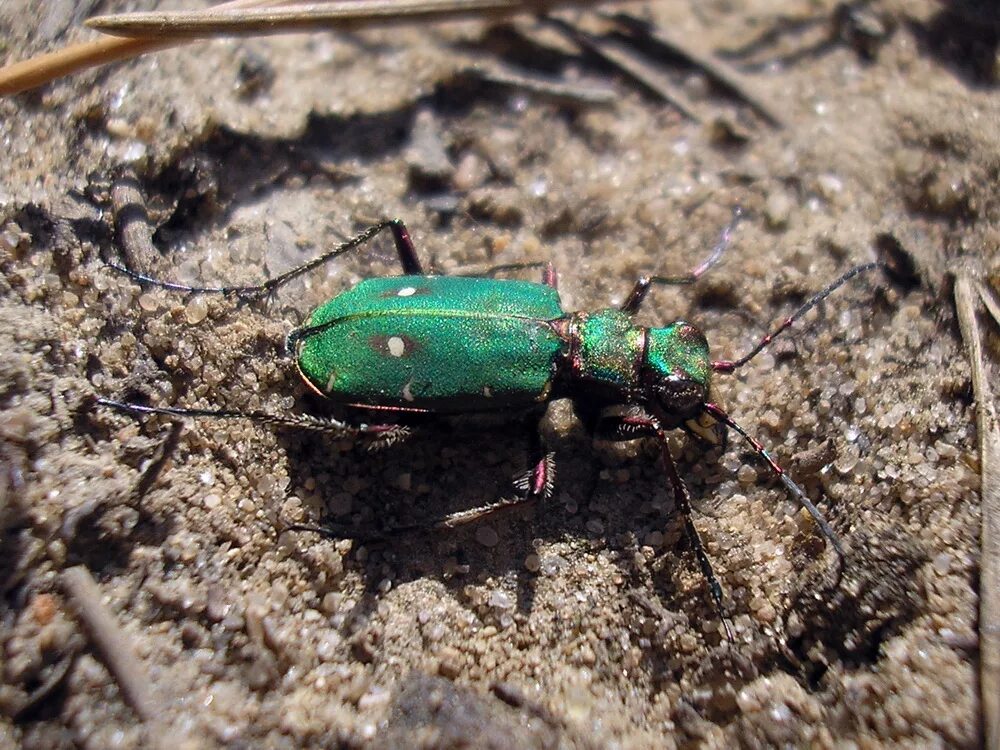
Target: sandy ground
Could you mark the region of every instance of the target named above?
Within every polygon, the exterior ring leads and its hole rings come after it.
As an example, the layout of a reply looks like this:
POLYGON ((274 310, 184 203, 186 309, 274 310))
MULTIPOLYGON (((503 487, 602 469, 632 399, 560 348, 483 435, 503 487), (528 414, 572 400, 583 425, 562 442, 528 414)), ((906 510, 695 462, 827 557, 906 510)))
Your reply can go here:
MULTIPOLYGON (((0 306, 0 490, 0 660, 0 747, 550 747, 977 746, 978 465, 970 377, 950 297, 951 273, 962 267, 998 274, 1000 143, 995 16, 973 6, 878 2, 868 8, 885 33, 868 51, 832 32, 833 2, 732 1, 691 4, 652 2, 623 7, 704 48, 730 51, 788 122, 776 130, 688 66, 650 54, 647 61, 711 115, 697 124, 531 20, 488 32, 478 24, 218 42, 164 52, 0 101, 0 306), (700 261, 738 203, 749 211, 722 263, 693 288, 658 290, 640 316, 648 326, 683 317, 704 329, 717 357, 744 352, 771 324, 843 270, 892 249, 916 264, 915 284, 873 275, 848 287, 736 375, 717 377, 718 397, 814 497, 849 551, 843 580, 815 527, 734 437, 724 454, 676 438, 672 446, 693 494, 697 523, 723 586, 738 642, 728 645, 675 511, 654 444, 592 444, 566 404, 554 404, 544 430, 560 467, 554 497, 534 512, 518 511, 453 532, 417 533, 370 545, 279 531, 289 524, 331 521, 370 530, 417 522, 506 496, 525 459, 518 429, 431 432, 381 452, 305 434, 280 433, 245 421, 187 421, 157 480, 136 500, 133 489, 171 424, 92 408, 94 394, 164 404, 278 411, 315 409, 282 353, 283 336, 312 306, 367 275, 395 273, 389 241, 283 289, 268 306, 144 289, 103 267, 101 257, 119 257, 107 211, 109 181, 119 165, 135 167, 157 226, 157 253, 129 260, 162 277, 209 283, 249 283, 293 266, 386 215, 405 219, 424 260, 438 273, 550 258, 559 269, 566 310, 620 303, 641 272, 679 273, 700 261), (147 705, 138 711, 70 605, 66 569, 80 564, 92 572, 122 643, 132 642, 147 705), (459 78, 472 65, 500 67, 611 93, 611 105, 583 105, 459 78)), ((105 3, 4 3, 0 16, 7 61, 85 37, 75 15, 109 9, 105 3)))

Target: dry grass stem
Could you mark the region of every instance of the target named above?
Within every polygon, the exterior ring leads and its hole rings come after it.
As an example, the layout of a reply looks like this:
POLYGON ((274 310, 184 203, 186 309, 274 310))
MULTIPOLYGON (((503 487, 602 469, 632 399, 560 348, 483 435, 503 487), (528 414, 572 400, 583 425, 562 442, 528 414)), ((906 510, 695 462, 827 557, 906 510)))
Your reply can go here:
MULTIPOLYGON (((151 52, 169 48, 186 42, 177 38, 159 37, 154 39, 148 38, 108 38, 77 44, 0 68, 0 96, 15 94, 38 87, 58 78, 89 68, 129 59, 151 52)), ((247 8, 264 4, 268 0, 232 0, 215 8, 214 10, 247 8)))
POLYGON ((205 10, 193 12, 117 14, 90 19, 87 23, 91 27, 127 38, 104 39, 74 45, 0 68, 0 96, 16 94, 88 68, 125 60, 199 39, 227 35, 254 35, 327 28, 347 30, 379 25, 424 22, 462 18, 494 18, 529 12, 537 13, 566 6, 586 7, 615 0, 432 0, 387 0, 286 4, 269 0, 235 0, 205 10))
POLYGON ((150 722, 157 718, 159 709, 150 688, 151 684, 145 669, 138 657, 131 639, 123 632, 103 603, 98 585, 88 570, 81 565, 65 570, 62 577, 65 590, 103 662, 116 681, 126 702, 133 708, 143 721, 150 722))
POLYGON ((160 12, 117 14, 89 19, 86 25, 107 33, 125 36, 142 36, 159 35, 201 37, 224 35, 248 35, 269 34, 320 28, 351 30, 377 25, 406 24, 421 21, 438 21, 471 18, 502 18, 521 13, 541 13, 567 6, 585 7, 598 5, 600 0, 368 0, 364 2, 345 0, 340 2, 322 2, 234 11, 219 9, 189 12, 160 12))
POLYGON ((588 34, 559 19, 549 18, 549 23, 576 44, 602 59, 664 101, 670 104, 691 120, 700 124, 710 121, 711 117, 686 95, 680 88, 637 53, 622 43, 588 34))
POLYGON ((623 12, 608 17, 632 33, 644 37, 686 60, 754 108, 763 118, 776 127, 783 127, 785 123, 776 105, 769 100, 767 96, 755 82, 731 65, 717 58, 709 51, 698 47, 690 41, 681 39, 667 33, 662 28, 653 26, 623 12))
POLYGON ((980 678, 985 746, 992 749, 1000 747, 1000 430, 983 345, 983 336, 978 324, 976 296, 985 303, 990 293, 964 272, 956 279, 955 296, 960 326, 970 358, 974 392, 977 405, 977 424, 981 455, 981 516, 980 603, 980 678))

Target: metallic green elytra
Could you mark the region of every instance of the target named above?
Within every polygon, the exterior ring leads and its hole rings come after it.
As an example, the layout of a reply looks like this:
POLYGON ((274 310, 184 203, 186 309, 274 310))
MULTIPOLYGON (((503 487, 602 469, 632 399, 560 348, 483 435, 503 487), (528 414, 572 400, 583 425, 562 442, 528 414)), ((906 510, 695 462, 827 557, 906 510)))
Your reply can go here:
POLYGON ((533 407, 559 397, 578 398, 585 394, 590 404, 620 403, 623 392, 649 382, 672 416, 688 418, 707 395, 711 367, 706 339, 694 327, 681 322, 659 330, 636 326, 628 313, 613 309, 582 313, 565 313, 553 285, 511 280, 412 275, 365 280, 316 309, 295 337, 300 341, 296 362, 303 379, 320 395, 339 403, 363 407, 413 409, 443 414, 533 407), (677 395, 696 398, 679 411, 677 395))
POLYGON ((342 403, 388 407, 415 407, 441 412, 468 411, 473 402, 481 410, 526 407, 549 399, 554 373, 567 345, 553 324, 564 316, 555 288, 525 281, 436 276, 404 276, 368 279, 316 309, 306 326, 323 330, 303 339, 296 362, 303 377, 321 395, 342 403))
MULTIPOLYGON (((303 326, 290 332, 285 346, 307 386, 345 411, 345 419, 229 410, 149 406, 102 399, 98 403, 131 412, 219 418, 247 418, 280 427, 306 429, 333 435, 366 438, 377 446, 410 436, 412 426, 428 424, 435 416, 499 411, 527 422, 531 455, 530 471, 516 483, 520 497, 447 516, 433 525, 442 528, 456 526, 516 504, 549 496, 554 480, 553 456, 545 451, 539 427, 547 403, 557 398, 571 398, 577 415, 592 434, 612 440, 657 439, 671 492, 719 613, 723 615, 722 592, 692 519, 688 493, 668 448, 667 431, 679 427, 710 443, 721 444, 726 427, 738 433, 811 516, 843 561, 843 551, 835 534, 803 491, 785 473, 763 447, 709 398, 712 374, 733 372, 755 356, 776 336, 849 279, 882 264, 872 263, 850 270, 811 299, 740 359, 712 361, 705 336, 695 326, 679 321, 658 329, 637 325, 633 320, 653 284, 692 284, 720 258, 739 217, 738 211, 706 261, 683 277, 641 276, 620 308, 570 313, 561 309, 555 270, 548 264, 540 282, 426 275, 402 223, 394 219, 374 226, 323 255, 261 285, 246 287, 194 287, 161 281, 117 267, 137 281, 186 292, 213 292, 258 298, 290 280, 360 246, 385 229, 391 230, 404 276, 367 279, 316 308, 303 326)), ((734 637, 723 614, 728 638, 734 637)))

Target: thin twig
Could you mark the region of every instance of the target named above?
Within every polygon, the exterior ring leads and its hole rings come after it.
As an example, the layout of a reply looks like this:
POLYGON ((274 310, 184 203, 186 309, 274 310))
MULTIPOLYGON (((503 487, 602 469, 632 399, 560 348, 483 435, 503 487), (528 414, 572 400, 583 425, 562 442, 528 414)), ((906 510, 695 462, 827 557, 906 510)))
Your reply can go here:
POLYGON ((101 593, 96 582, 88 570, 81 565, 64 570, 62 577, 63 587, 105 665, 116 681, 124 699, 136 712, 144 722, 155 721, 161 711, 151 691, 151 682, 143 664, 139 659, 132 641, 120 628, 114 618, 101 601, 101 593))
POLYGON ((1000 325, 1000 302, 997 298, 997 293, 987 285, 982 283, 977 285, 980 298, 987 310, 998 325, 1000 325))
POLYGON ((988 291, 981 287, 964 271, 957 278, 954 291, 960 326, 971 362, 973 387, 977 405, 977 425, 981 456, 981 546, 979 583, 980 680, 985 746, 992 749, 1000 748, 1000 430, 983 347, 983 336, 978 323, 975 296, 985 301, 988 291))
POLYGON ((41 86, 53 80, 89 68, 129 59, 146 53, 165 49, 178 44, 177 40, 164 39, 107 39, 77 44, 0 68, 0 95, 12 95, 41 86))
POLYGON ((202 37, 206 36, 271 34, 323 27, 350 30, 376 25, 407 24, 420 21, 437 21, 470 18, 502 18, 521 13, 543 13, 565 6, 593 6, 602 0, 364 0, 343 0, 327 2, 299 3, 279 8, 265 8, 236 11, 209 9, 205 11, 129 13, 95 17, 85 23, 92 28, 111 34, 126 36, 143 36, 158 35, 202 37))
POLYGON ((539 76, 528 76, 513 72, 498 65, 470 67, 460 72, 459 75, 488 84, 522 91, 560 104, 579 107, 612 106, 618 97, 614 90, 603 87, 568 84, 552 80, 539 76))
POLYGON ((0 68, 0 95, 10 95, 41 86, 55 79, 93 67, 133 58, 143 54, 185 44, 200 38, 221 35, 211 26, 219 22, 230 29, 227 33, 242 35, 335 27, 345 29, 391 23, 409 23, 462 17, 489 18, 527 12, 540 12, 560 6, 588 6, 616 0, 374 0, 367 2, 289 3, 285 0, 234 0, 202 11, 172 14, 123 14, 93 18, 87 24, 104 29, 103 24, 127 24, 129 28, 114 32, 129 38, 105 39, 75 45, 0 68), (151 30, 141 30, 151 16, 155 18, 151 30), (183 25, 177 19, 184 19, 184 23, 196 27, 182 32, 183 25), (323 20, 323 15, 336 16, 338 20, 323 20), (255 31, 252 27, 254 23, 264 28, 255 31), (431 12, 430 6, 437 8, 436 14, 431 12))
POLYGON ((644 87, 655 96, 672 105, 688 118, 702 125, 710 119, 709 115, 701 110, 681 89, 626 46, 609 39, 603 39, 583 32, 560 19, 547 17, 545 21, 576 44, 605 61, 644 87))

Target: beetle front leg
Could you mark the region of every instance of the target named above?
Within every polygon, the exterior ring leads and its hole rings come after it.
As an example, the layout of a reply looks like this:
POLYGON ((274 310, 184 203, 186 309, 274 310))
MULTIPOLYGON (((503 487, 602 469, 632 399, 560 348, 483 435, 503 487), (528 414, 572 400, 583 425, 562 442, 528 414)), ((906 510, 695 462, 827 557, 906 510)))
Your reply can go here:
POLYGON ((699 533, 693 521, 689 495, 687 487, 677 472, 676 465, 671 455, 665 434, 661 431, 659 437, 662 447, 663 459, 668 478, 672 486, 676 504, 682 515, 686 532, 709 588, 714 603, 725 629, 727 640, 731 643, 735 642, 731 626, 724 612, 722 588, 716 577, 709 558, 705 550, 699 533))
POLYGON ((699 533, 694 523, 688 489, 677 471, 676 465, 670 453, 666 432, 654 417, 641 413, 635 413, 606 418, 598 423, 597 427, 599 436, 622 440, 626 440, 644 437, 656 437, 660 444, 664 466, 674 497, 676 506, 682 516, 686 533, 703 575, 706 580, 713 602, 725 629, 727 640, 731 643, 735 641, 730 623, 724 612, 722 587, 715 574, 699 533))

